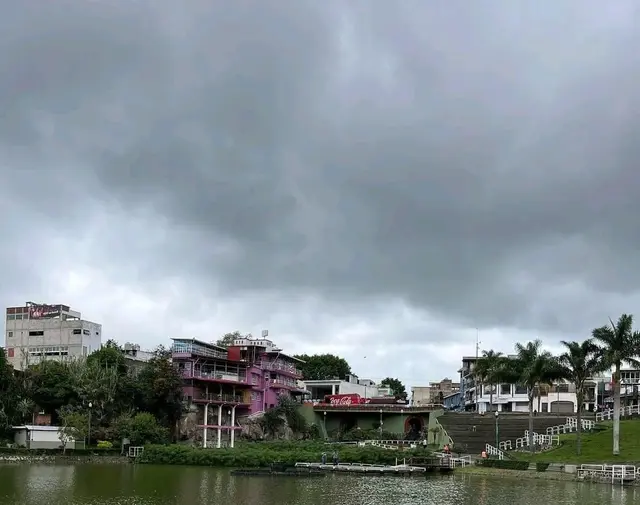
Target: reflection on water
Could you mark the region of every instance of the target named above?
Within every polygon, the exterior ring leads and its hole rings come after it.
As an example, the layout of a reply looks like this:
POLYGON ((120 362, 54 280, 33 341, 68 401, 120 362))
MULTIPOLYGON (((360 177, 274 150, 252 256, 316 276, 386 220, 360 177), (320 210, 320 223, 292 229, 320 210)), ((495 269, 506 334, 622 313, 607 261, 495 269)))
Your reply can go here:
POLYGON ((505 480, 461 475, 439 478, 409 478, 330 475, 324 479, 269 478, 259 477, 231 477, 228 471, 194 467, 114 465, 0 465, 0 505, 261 505, 500 505, 547 505, 629 505, 640 501, 640 493, 636 488, 571 482, 558 482, 542 480, 505 480))

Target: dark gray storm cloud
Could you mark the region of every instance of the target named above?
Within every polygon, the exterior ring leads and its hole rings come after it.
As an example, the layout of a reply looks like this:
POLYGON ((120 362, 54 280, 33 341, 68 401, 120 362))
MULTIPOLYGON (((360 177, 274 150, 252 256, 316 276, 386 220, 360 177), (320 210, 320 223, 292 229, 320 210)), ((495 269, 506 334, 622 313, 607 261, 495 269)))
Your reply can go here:
MULTIPOLYGON (((261 290, 315 295, 334 302, 394 299, 469 325, 568 329, 588 315, 596 320, 634 307, 617 307, 603 300, 606 294, 633 295, 638 281, 636 251, 640 245, 638 192, 640 77, 640 32, 633 23, 637 2, 487 2, 361 2, 75 1, 0 1, 0 145, 5 197, 15 212, 37 208, 42 222, 88 219, 87 205, 107 205, 155 216, 174 234, 141 261, 148 277, 179 274, 202 286, 221 284, 228 295, 261 290)), ((137 260, 114 226, 105 254, 105 265, 137 260)))

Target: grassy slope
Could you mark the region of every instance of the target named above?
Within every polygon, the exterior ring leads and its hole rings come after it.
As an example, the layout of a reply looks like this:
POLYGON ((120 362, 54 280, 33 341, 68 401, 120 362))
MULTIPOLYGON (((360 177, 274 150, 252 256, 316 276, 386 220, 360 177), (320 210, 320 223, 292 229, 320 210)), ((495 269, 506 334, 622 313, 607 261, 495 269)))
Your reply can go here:
POLYGON ((564 463, 635 463, 640 465, 640 420, 628 420, 620 422, 620 456, 612 456, 612 426, 608 422, 605 430, 589 434, 582 434, 582 452, 581 456, 576 456, 576 438, 574 434, 560 436, 562 444, 558 448, 538 454, 530 455, 526 453, 512 453, 516 458, 525 460, 564 463))

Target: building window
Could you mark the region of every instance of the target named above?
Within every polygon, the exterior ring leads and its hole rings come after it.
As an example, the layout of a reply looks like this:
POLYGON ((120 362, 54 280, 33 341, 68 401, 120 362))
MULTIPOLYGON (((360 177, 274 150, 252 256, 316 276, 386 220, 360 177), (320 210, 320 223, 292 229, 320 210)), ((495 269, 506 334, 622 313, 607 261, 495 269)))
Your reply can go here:
POLYGON ((503 395, 510 395, 511 393, 511 384, 501 384, 500 389, 500 394, 503 395))
POLYGON ((81 329, 73 329, 73 334, 76 335, 80 335, 81 333, 81 329))
POLYGON ((542 403, 541 406, 541 412, 548 412, 548 403, 542 403))
POLYGON ((82 332, 85 335, 90 335, 90 331, 86 329, 83 329, 82 332))
POLYGON ((569 384, 558 384, 557 387, 557 392, 560 393, 568 393, 569 391, 569 384))
POLYGON ((28 335, 31 336, 44 336, 44 331, 29 331, 28 335))
POLYGON ((527 389, 525 386, 517 385, 515 387, 515 394, 518 395, 527 394, 527 389))
POLYGON ((7 336, 8 338, 12 338, 13 336, 13 331, 8 331, 7 336))
POLYGON ((13 314, 7 314, 6 319, 9 320, 15 320, 15 315, 13 314))

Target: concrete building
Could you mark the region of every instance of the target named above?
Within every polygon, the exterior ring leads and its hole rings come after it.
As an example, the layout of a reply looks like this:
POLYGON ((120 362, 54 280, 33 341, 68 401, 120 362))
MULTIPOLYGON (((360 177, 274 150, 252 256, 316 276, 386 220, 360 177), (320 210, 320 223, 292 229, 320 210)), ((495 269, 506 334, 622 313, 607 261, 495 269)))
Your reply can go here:
MULTIPOLYGON (((13 427, 14 433, 14 441, 17 446, 33 450, 36 449, 57 449, 63 446, 58 426, 46 426, 26 425, 24 426, 17 426, 13 427)), ((84 442, 75 440, 67 434, 66 439, 66 449, 84 448, 84 442)))
POLYGON ((194 414, 197 429, 201 431, 203 447, 234 446, 236 431, 241 430, 237 417, 252 415, 257 416, 266 410, 277 406, 279 396, 301 396, 304 392, 297 383, 303 376, 298 366, 301 361, 284 353, 266 338, 244 338, 235 340, 232 346, 226 348, 194 339, 173 338, 172 361, 185 378, 184 395, 194 414), (215 442, 209 438, 210 429, 215 435, 215 442))
MULTIPOLYGON (((528 399, 526 387, 519 384, 499 384, 495 385, 479 384, 474 373, 475 364, 479 358, 475 357, 463 357, 460 371, 461 377, 461 403, 466 411, 477 411, 481 413, 497 411, 502 412, 528 412, 528 399)), ((547 412, 556 413, 575 413, 578 407, 574 385, 564 382, 560 382, 551 386, 542 386, 534 401, 534 410, 543 413, 547 412)), ((588 381, 583 410, 593 412, 599 402, 597 380, 588 381)))
POLYGON ((327 395, 346 394, 357 394, 364 398, 371 398, 383 396, 387 393, 391 393, 390 388, 381 388, 369 379, 360 379, 354 374, 350 374, 345 379, 311 380, 306 380, 302 381, 306 390, 306 396, 308 401, 315 402, 322 402, 327 395))
POLYGON ((434 404, 438 403, 442 404, 444 398, 460 391, 460 382, 453 382, 450 378, 446 378, 438 382, 430 382, 428 386, 416 386, 411 388, 411 404, 417 406, 434 404))
POLYGON ((72 358, 85 357, 101 347, 102 331, 102 326, 96 323, 83 320, 80 312, 71 310, 69 306, 59 304, 51 305, 28 302, 23 306, 6 308, 5 325, 5 345, 8 361, 17 370, 24 370, 27 366, 38 363, 42 360, 62 360, 72 358))

